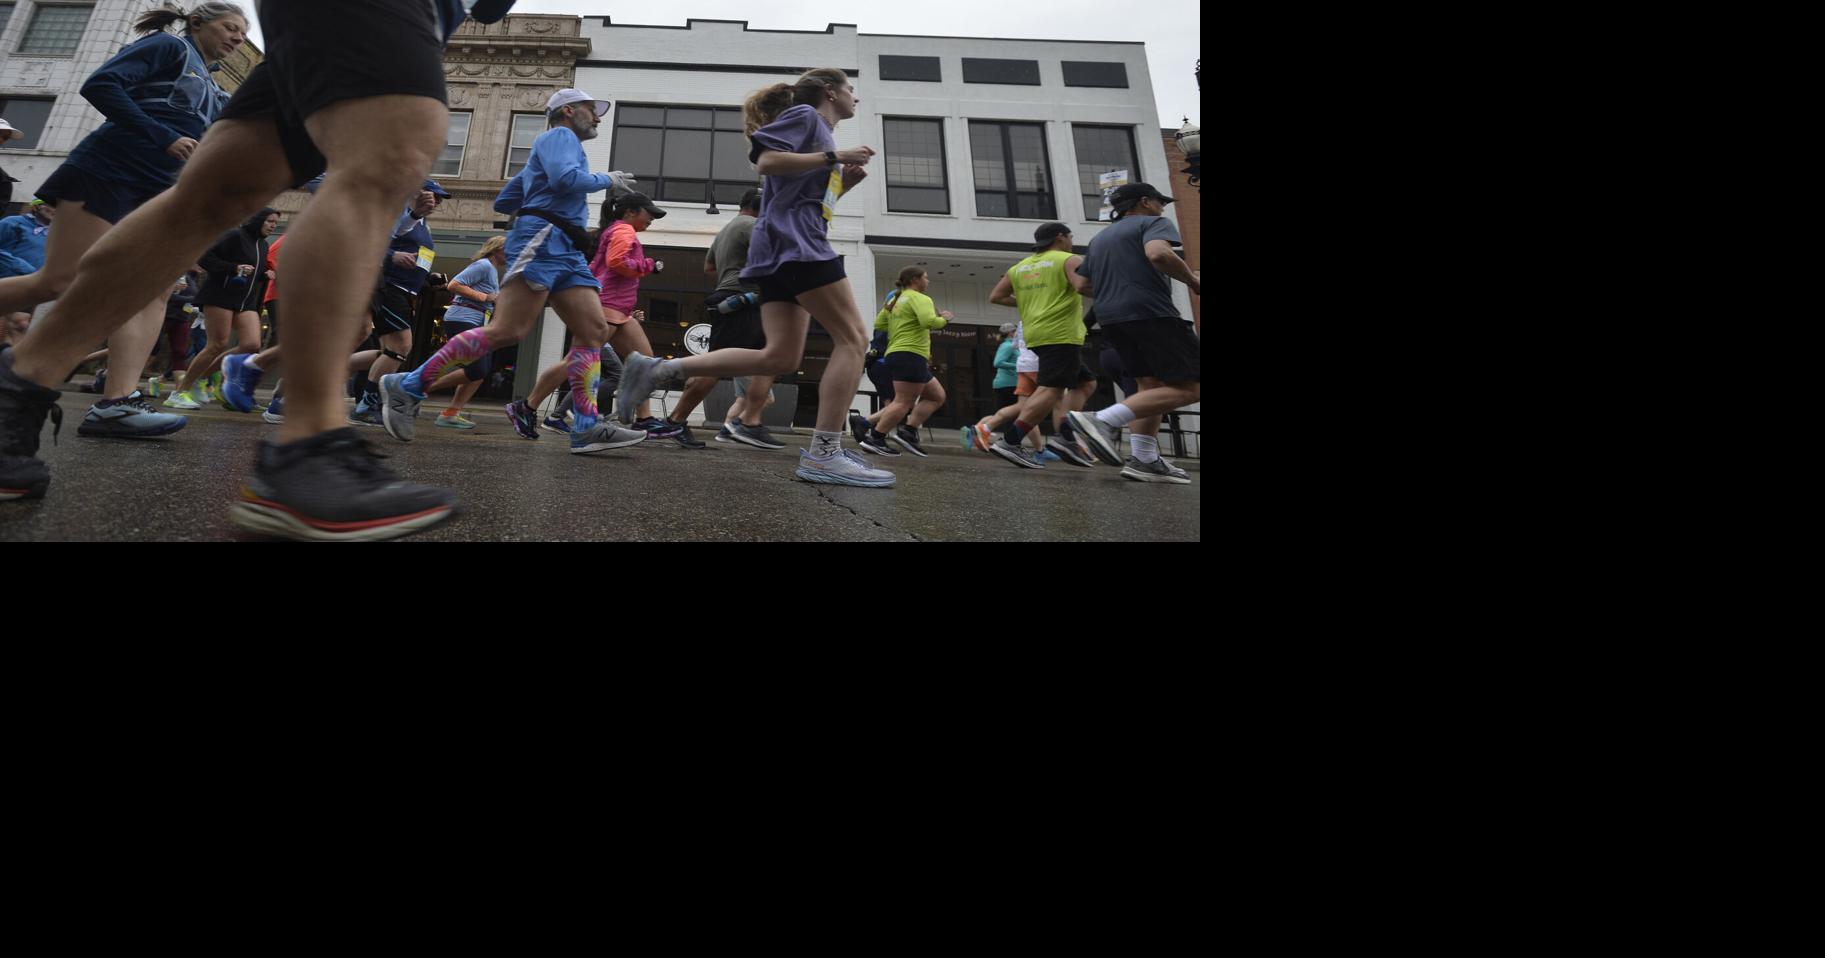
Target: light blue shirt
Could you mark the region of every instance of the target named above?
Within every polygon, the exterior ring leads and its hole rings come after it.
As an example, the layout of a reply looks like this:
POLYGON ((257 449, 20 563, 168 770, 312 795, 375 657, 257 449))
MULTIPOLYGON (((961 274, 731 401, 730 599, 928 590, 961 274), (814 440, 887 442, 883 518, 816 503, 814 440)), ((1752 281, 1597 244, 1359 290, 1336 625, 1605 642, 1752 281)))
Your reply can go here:
MULTIPOLYGON (((493 206, 498 213, 516 214, 522 209, 531 208, 547 210, 581 228, 587 228, 588 194, 609 189, 613 181, 607 173, 590 173, 588 159, 581 141, 569 127, 557 127, 544 132, 534 142, 530 158, 526 166, 501 192, 493 206)), ((567 236, 554 229, 546 249, 551 255, 577 251, 567 236)), ((549 225, 535 217, 516 223, 516 230, 549 225)))
MULTIPOLYGON (((499 277, 493 263, 485 257, 467 267, 450 281, 454 284, 460 284, 486 294, 497 294, 499 290, 499 277)), ((448 322, 479 324, 485 322, 487 305, 457 294, 444 319, 448 322)))

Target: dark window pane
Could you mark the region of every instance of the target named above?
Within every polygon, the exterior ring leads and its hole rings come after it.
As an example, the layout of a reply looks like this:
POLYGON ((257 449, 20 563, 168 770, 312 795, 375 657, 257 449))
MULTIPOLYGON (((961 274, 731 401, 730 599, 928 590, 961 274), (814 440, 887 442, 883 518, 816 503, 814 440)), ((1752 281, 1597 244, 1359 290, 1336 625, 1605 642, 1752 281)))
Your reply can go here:
POLYGON ((666 177, 659 189, 657 199, 670 202, 707 203, 706 180, 666 177))
POLYGON ((718 180, 750 182, 756 179, 757 175, 747 158, 748 142, 746 137, 739 133, 718 131, 714 135, 712 177, 718 180))
POLYGON ((1016 189, 1022 190, 1043 191, 1048 189, 1048 179, 1045 167, 1045 153, 1042 128, 1020 125, 1010 125, 1009 130, 1016 189))
POLYGON ((1129 86, 1125 64, 1118 62, 1098 62, 1062 61, 1065 86, 1086 87, 1126 88, 1129 86))
POLYGON ((936 57, 881 55, 879 59, 880 71, 880 79, 887 80, 918 81, 935 82, 942 81, 940 59, 936 57))
POLYGON ((977 191, 977 211, 979 216, 990 217, 1006 217, 1010 215, 1007 194, 998 192, 987 192, 977 191))
POLYGON ((949 212, 948 193, 943 189, 900 187, 888 186, 888 210, 899 212, 932 213, 944 214, 949 212))
POLYGON ((1129 172, 1131 182, 1139 179, 1131 131, 1127 128, 1074 125, 1073 130, 1080 190, 1085 197, 1085 214, 1087 219, 1096 219, 1102 206, 1102 199, 1099 178, 1104 173, 1125 170, 1129 172))
POLYGON ((727 131, 744 132, 744 119, 742 110, 730 110, 720 109, 715 111, 715 119, 716 129, 720 131, 727 131))
POLYGON ((641 179, 653 179, 659 175, 663 131, 634 128, 630 129, 621 128, 616 131, 616 138, 613 146, 611 166, 641 179))
POLYGON ((889 185, 942 187, 946 185, 941 122, 929 120, 889 119, 885 121, 884 162, 889 185))
POLYGON ((1050 195, 1021 193, 1017 196, 1018 203, 1017 208, 1019 217, 1033 219, 1052 219, 1056 216, 1050 195))
POLYGON ((708 109, 682 108, 669 108, 667 112, 667 127, 673 129, 711 129, 712 111, 708 109))
POLYGON ((718 181, 715 186, 715 197, 719 204, 733 205, 738 204, 747 191, 758 186, 758 182, 736 183, 718 181))
POLYGON ((664 109, 652 107, 620 106, 617 113, 616 121, 618 125, 637 125, 658 127, 664 125, 664 109))
POLYGON ((665 151, 662 175, 667 177, 678 176, 705 179, 709 178, 711 133, 704 131, 673 130, 668 129, 665 134, 665 151))
POLYGON ((36 149, 46 126, 54 100, 48 99, 0 99, 0 115, 25 134, 24 138, 1 142, 0 146, 6 149, 25 150, 36 149))
POLYGON ((1021 85, 1041 85, 1038 61, 1025 60, 975 58, 962 58, 963 75, 966 83, 983 83, 1021 85))

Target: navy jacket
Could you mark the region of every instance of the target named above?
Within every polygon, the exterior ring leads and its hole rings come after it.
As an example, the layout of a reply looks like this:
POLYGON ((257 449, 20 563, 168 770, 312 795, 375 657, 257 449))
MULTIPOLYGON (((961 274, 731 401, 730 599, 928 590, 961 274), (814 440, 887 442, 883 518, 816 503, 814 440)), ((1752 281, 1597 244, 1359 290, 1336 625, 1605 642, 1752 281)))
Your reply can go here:
POLYGON ((207 64, 192 40, 160 32, 131 43, 103 65, 83 85, 80 92, 108 121, 82 141, 66 160, 70 165, 110 182, 161 189, 173 184, 183 163, 164 151, 181 137, 200 139, 229 99, 210 74, 218 67, 207 64))

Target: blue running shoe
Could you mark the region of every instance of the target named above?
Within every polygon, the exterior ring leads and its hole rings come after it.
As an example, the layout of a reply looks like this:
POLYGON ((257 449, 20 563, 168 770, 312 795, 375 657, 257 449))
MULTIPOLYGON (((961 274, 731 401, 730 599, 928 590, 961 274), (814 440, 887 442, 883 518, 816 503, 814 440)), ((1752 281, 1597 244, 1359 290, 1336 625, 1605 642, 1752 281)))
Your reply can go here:
POLYGON ((223 360, 224 375, 220 393, 222 405, 232 411, 244 413, 252 411, 254 402, 254 390, 262 377, 262 372, 247 368, 247 362, 252 357, 247 354, 234 354, 223 360))
POLYGON ((569 424, 561 417, 552 416, 544 419, 541 424, 545 428, 555 433, 567 435, 571 432, 569 424))
POLYGON ((280 424, 284 422, 283 396, 277 396, 263 413, 261 418, 266 422, 272 424, 280 424))

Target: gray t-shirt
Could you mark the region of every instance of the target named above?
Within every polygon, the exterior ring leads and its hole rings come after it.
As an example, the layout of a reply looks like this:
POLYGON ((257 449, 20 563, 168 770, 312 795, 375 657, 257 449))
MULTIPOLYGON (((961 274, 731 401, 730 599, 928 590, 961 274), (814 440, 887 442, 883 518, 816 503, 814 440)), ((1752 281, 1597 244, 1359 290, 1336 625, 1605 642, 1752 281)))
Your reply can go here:
POLYGON ((1146 259, 1145 246, 1151 240, 1165 240, 1177 246, 1181 238, 1173 223, 1162 217, 1128 215, 1117 221, 1092 240, 1078 272, 1090 279, 1094 292, 1094 310, 1098 323, 1104 326, 1147 319, 1180 318, 1172 298, 1171 281, 1146 259))
POLYGON ((759 291, 757 284, 741 282, 740 273, 747 263, 749 246, 756 221, 754 217, 746 215, 739 215, 720 230, 710 249, 710 259, 718 271, 717 292, 759 291))

